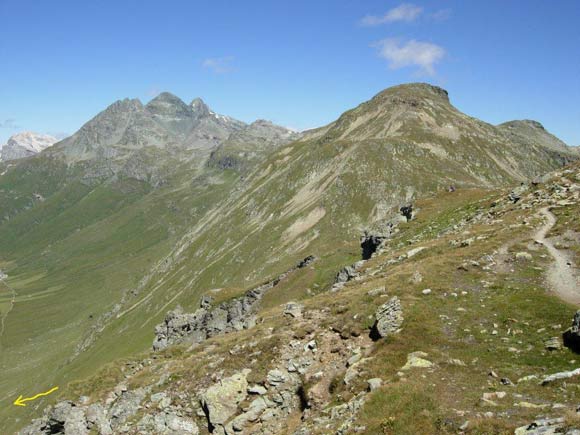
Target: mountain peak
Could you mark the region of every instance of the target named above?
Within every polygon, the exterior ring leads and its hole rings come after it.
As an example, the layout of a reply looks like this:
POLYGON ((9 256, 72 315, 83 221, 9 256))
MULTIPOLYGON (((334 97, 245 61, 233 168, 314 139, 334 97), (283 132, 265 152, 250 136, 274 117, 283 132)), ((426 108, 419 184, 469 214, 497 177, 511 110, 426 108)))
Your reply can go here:
POLYGON ((190 111, 189 107, 179 98, 173 94, 166 92, 162 92, 148 103, 145 107, 151 113, 155 115, 169 114, 178 112, 179 113, 185 113, 190 111))
POLYGON ((114 111, 112 112, 121 111, 126 111, 137 110, 142 109, 143 105, 139 99, 123 98, 125 99, 118 100, 113 103, 106 108, 105 111, 114 111))
POLYGON ((180 98, 169 92, 163 92, 159 94, 148 103, 146 107, 153 105, 153 106, 160 103, 179 105, 185 105, 185 104, 180 98))
POLYGON ((522 120, 514 120, 506 122, 499 125, 509 128, 527 127, 539 130, 545 130, 544 126, 539 122, 534 120, 524 119, 522 120))
POLYGON ((16 160, 34 155, 57 142, 57 139, 51 136, 28 131, 22 131, 10 137, 7 142, 2 148, 2 160, 6 161, 11 160, 16 160))
POLYGON ((197 97, 190 103, 190 106, 193 111, 198 117, 210 115, 210 109, 206 104, 201 98, 197 97))
POLYGON ((398 98, 402 98, 406 100, 411 99, 428 99, 442 101, 449 104, 449 99, 448 92, 444 89, 440 87, 426 83, 409 83, 395 86, 386 89, 377 94, 372 100, 377 100, 390 99, 394 97, 398 98))

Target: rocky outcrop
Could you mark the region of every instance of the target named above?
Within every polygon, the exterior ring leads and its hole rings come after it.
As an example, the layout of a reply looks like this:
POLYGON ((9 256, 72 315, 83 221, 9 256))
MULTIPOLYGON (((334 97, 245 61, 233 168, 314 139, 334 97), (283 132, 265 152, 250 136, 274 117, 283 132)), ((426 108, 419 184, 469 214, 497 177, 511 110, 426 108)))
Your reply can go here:
POLYGON ((339 284, 341 283, 345 283, 359 276, 358 270, 362 265, 364 261, 361 261, 345 267, 340 270, 337 274, 335 279, 335 283, 339 284))
POLYGON ((403 322, 403 313, 401 304, 399 298, 395 296, 378 308, 375 314, 375 319, 376 319, 371 331, 371 338, 376 339, 383 338, 395 333, 398 332, 403 322))
POLYGON ((164 412, 154 415, 147 414, 136 424, 139 433, 148 434, 173 435, 177 434, 182 435, 188 434, 195 435, 199 435, 199 428, 191 418, 183 417, 171 412, 164 412))
POLYGON ((202 395, 201 400, 201 404, 208 421, 209 432, 221 435, 227 433, 225 426, 228 420, 237 412, 239 404, 246 398, 248 386, 247 377, 251 370, 247 369, 228 378, 223 379, 206 390, 202 395))
POLYGON ((577 369, 569 371, 560 372, 553 374, 547 376, 542 379, 541 384, 542 385, 547 385, 553 382, 560 380, 568 379, 574 377, 580 376, 580 368, 577 368, 577 369))
MULTIPOLYGON (((102 435, 108 435, 124 431, 123 424, 131 417, 135 415, 140 408, 141 404, 148 392, 149 388, 141 388, 131 391, 125 386, 120 384, 110 394, 105 403, 82 404, 69 401, 60 402, 52 407, 46 409, 43 417, 35 420, 20 432, 20 435, 31 435, 54 434, 87 435, 91 433, 98 433, 102 435)), ((196 432, 183 432, 187 434, 196 432)))
POLYGON ((185 343, 195 344, 217 335, 252 328, 256 322, 256 313, 260 300, 267 291, 276 286, 292 272, 308 266, 315 260, 315 256, 309 256, 302 260, 294 267, 268 282, 247 292, 242 296, 220 304, 213 308, 210 299, 202 298, 200 308, 193 313, 184 313, 180 307, 167 313, 163 323, 156 326, 153 350, 161 350, 172 344, 185 343))

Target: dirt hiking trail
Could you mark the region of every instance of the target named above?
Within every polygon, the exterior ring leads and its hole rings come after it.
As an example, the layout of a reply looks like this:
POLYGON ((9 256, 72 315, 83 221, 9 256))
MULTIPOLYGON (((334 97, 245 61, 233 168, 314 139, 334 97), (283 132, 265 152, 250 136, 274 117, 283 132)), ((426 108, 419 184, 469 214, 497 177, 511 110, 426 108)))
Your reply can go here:
POLYGON ((547 278, 550 288, 561 298, 565 301, 573 304, 580 305, 580 280, 575 274, 573 262, 567 254, 557 249, 551 240, 545 237, 556 223, 556 218, 550 211, 548 207, 539 210, 540 215, 546 218, 546 222, 538 229, 534 236, 537 242, 545 246, 554 261, 547 273, 547 278))

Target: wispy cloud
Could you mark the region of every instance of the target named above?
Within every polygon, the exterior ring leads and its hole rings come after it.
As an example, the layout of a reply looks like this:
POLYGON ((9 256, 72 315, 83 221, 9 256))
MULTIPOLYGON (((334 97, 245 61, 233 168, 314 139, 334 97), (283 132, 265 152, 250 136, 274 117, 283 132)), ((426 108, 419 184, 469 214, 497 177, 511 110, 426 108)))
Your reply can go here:
POLYGON ((146 91, 147 96, 152 97, 152 98, 155 97, 161 93, 161 91, 159 87, 155 86, 151 87, 146 91))
POLYGON ((360 24, 364 26, 375 26, 395 22, 411 22, 417 19, 423 12, 423 8, 409 3, 404 3, 390 10, 385 14, 381 16, 369 15, 360 20, 360 24))
POLYGON ((61 140, 66 138, 70 136, 70 134, 66 132, 58 131, 54 132, 47 132, 47 134, 55 138, 60 141, 61 140))
POLYGON ((218 74, 224 74, 233 71, 232 63, 234 60, 234 56, 227 56, 225 57, 220 57, 210 58, 204 59, 202 63, 202 67, 209 69, 218 74))
POLYGON ((8 119, 6 119, 3 121, 0 120, 0 128, 15 129, 21 128, 16 124, 16 120, 11 118, 8 119))
POLYGON ((452 13, 452 9, 446 8, 448 9, 442 9, 435 12, 430 15, 430 19, 437 21, 444 21, 450 18, 452 13))
POLYGON ((414 40, 404 41, 397 38, 387 38, 372 45, 378 48, 378 56, 387 60, 391 69, 397 69, 407 67, 417 67, 420 73, 431 75, 435 74, 435 65, 445 57, 446 53, 444 48, 433 43, 414 40))

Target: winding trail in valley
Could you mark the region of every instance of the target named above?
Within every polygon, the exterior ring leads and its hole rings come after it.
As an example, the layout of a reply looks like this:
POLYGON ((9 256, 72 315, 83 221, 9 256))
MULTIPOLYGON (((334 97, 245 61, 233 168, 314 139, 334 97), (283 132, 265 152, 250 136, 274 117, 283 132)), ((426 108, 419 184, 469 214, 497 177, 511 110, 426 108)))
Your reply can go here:
POLYGON ((556 248, 551 240, 546 236, 556 223, 556 218, 550 211, 548 206, 540 210, 539 214, 547 220, 537 231, 534 236, 537 242, 545 246, 554 261, 547 274, 547 278, 549 286, 559 297, 565 301, 573 304, 580 305, 580 280, 575 272, 572 260, 569 255, 556 248))

